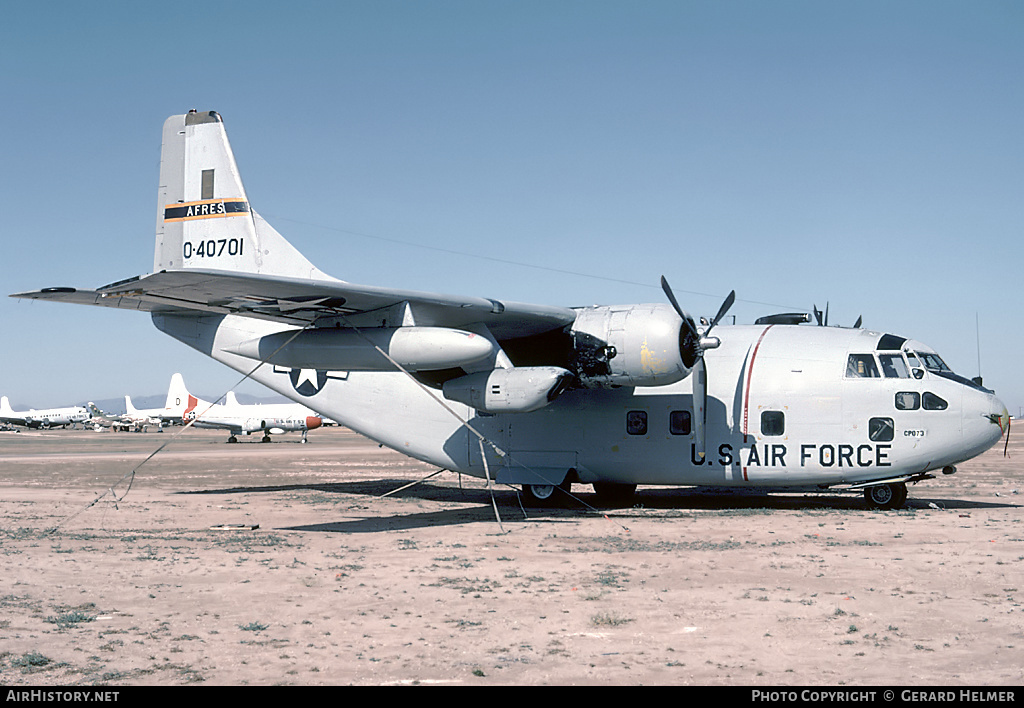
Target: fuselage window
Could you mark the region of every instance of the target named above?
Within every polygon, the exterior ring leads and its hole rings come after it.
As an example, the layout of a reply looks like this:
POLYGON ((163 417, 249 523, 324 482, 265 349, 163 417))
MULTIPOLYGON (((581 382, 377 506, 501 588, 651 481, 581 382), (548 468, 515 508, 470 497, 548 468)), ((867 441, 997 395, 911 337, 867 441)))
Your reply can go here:
POLYGON ((691 415, 690 411, 670 411, 670 433, 673 435, 689 435, 691 432, 691 415))
POLYGON ((894 424, 892 418, 870 418, 868 429, 869 439, 876 442, 891 442, 894 438, 894 424))
POLYGON ((780 436, 784 434, 785 430, 785 419, 783 411, 763 411, 761 415, 761 431, 764 436, 780 436))
POLYGON ((899 410, 917 410, 920 406, 920 394, 916 392, 898 392, 895 397, 895 407, 899 410))
POLYGON ((628 435, 646 435, 648 427, 646 411, 641 411, 636 410, 627 412, 626 421, 626 427, 628 435))
POLYGON ((948 403, 945 400, 938 396, 929 392, 925 392, 923 398, 923 408, 926 410, 944 410, 948 407, 948 403))
POLYGON ((879 378, 879 373, 874 358, 871 354, 849 354, 846 377, 853 378, 879 378))
POLYGON ((879 358, 882 370, 886 378, 910 378, 909 370, 901 354, 880 354, 879 358))

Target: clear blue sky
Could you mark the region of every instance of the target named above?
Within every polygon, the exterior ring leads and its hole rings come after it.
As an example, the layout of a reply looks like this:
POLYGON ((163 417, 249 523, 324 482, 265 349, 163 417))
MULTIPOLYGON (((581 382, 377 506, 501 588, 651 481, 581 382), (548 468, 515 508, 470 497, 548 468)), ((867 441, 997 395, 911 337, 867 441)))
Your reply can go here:
MULTIPOLYGON (((737 320, 829 303, 831 322, 850 324, 861 314, 866 326, 925 341, 965 376, 981 372, 1015 414, 1024 403, 1020 272, 1024 259, 1024 4, 1017 1, 805 2, 423 1, 358 2, 138 3, 18 3, 6 7, 0 28, 3 222, 0 276, 4 294, 54 285, 93 287, 152 270, 160 132, 165 117, 194 108, 222 113, 253 206, 326 273, 360 283, 560 305, 662 301, 658 278, 665 273, 687 310, 712 315, 729 289, 737 290, 737 320)), ((156 331, 147 315, 0 298, 0 393, 35 407, 163 393, 172 373, 180 370, 192 389, 213 395, 233 385, 239 375, 156 331)), ((250 381, 241 392, 264 393, 250 381)))

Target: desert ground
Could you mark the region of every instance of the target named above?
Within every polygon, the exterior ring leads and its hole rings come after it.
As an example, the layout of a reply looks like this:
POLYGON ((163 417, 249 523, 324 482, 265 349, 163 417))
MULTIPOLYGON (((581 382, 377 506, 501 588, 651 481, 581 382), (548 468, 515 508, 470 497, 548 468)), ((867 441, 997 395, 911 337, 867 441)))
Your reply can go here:
POLYGON ((0 433, 1 582, 0 591, 0 685, 522 685, 991 686, 1024 684, 1024 435, 961 466, 958 473, 912 486, 906 510, 866 511, 858 494, 706 495, 683 489, 641 488, 632 508, 598 509, 591 488, 575 485, 579 509, 523 511, 512 488, 495 489, 497 516, 486 483, 447 472, 384 497, 436 471, 339 428, 312 431, 304 446, 294 434, 265 445, 251 440, 228 446, 223 432, 195 430, 139 433, 32 431, 0 433))

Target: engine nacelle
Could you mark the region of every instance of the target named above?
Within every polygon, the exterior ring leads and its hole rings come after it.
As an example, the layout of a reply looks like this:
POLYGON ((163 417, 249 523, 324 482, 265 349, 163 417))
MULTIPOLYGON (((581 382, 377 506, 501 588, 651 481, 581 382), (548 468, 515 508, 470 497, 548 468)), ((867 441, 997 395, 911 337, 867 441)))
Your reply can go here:
POLYGON ((573 363, 581 385, 591 388, 612 388, 624 386, 656 386, 672 384, 685 378, 697 361, 698 345, 674 309, 667 304, 647 304, 620 307, 606 306, 581 309, 570 331, 573 343, 573 363))
POLYGON ((492 413, 529 412, 546 406, 568 387, 574 378, 572 373, 560 367, 517 367, 476 373, 447 381, 442 385, 445 398, 462 403, 481 411, 492 413))
POLYGON ((270 429, 278 426, 278 419, 274 418, 251 418, 245 420, 241 425, 242 432, 246 434, 250 434, 254 432, 267 431, 270 429))

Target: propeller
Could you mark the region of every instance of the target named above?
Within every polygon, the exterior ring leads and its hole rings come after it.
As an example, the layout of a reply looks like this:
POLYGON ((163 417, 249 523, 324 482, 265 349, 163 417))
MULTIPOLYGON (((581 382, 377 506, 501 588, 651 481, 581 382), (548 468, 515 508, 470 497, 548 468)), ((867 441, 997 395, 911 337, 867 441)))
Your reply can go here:
POLYGON ((826 303, 826 308, 824 313, 815 306, 817 305, 813 305, 813 310, 814 316, 817 322, 818 326, 828 326, 828 303, 826 303))
POLYGON ((694 370, 693 398, 694 402, 694 426, 697 454, 702 462, 705 455, 705 432, 707 401, 707 368, 704 359, 705 349, 717 346, 717 340, 708 340, 710 333, 735 302, 735 291, 731 291, 702 335, 697 330, 694 321, 679 305, 666 278, 662 275, 661 280, 662 289, 675 310, 682 320, 685 331, 680 337, 680 349, 684 364, 694 370))
MULTIPOLYGON (((826 303, 826 308, 824 313, 817 309, 816 305, 813 306, 813 310, 814 316, 819 326, 828 326, 828 303, 826 303)), ((853 326, 853 329, 860 329, 862 325, 862 316, 859 316, 853 326)))

